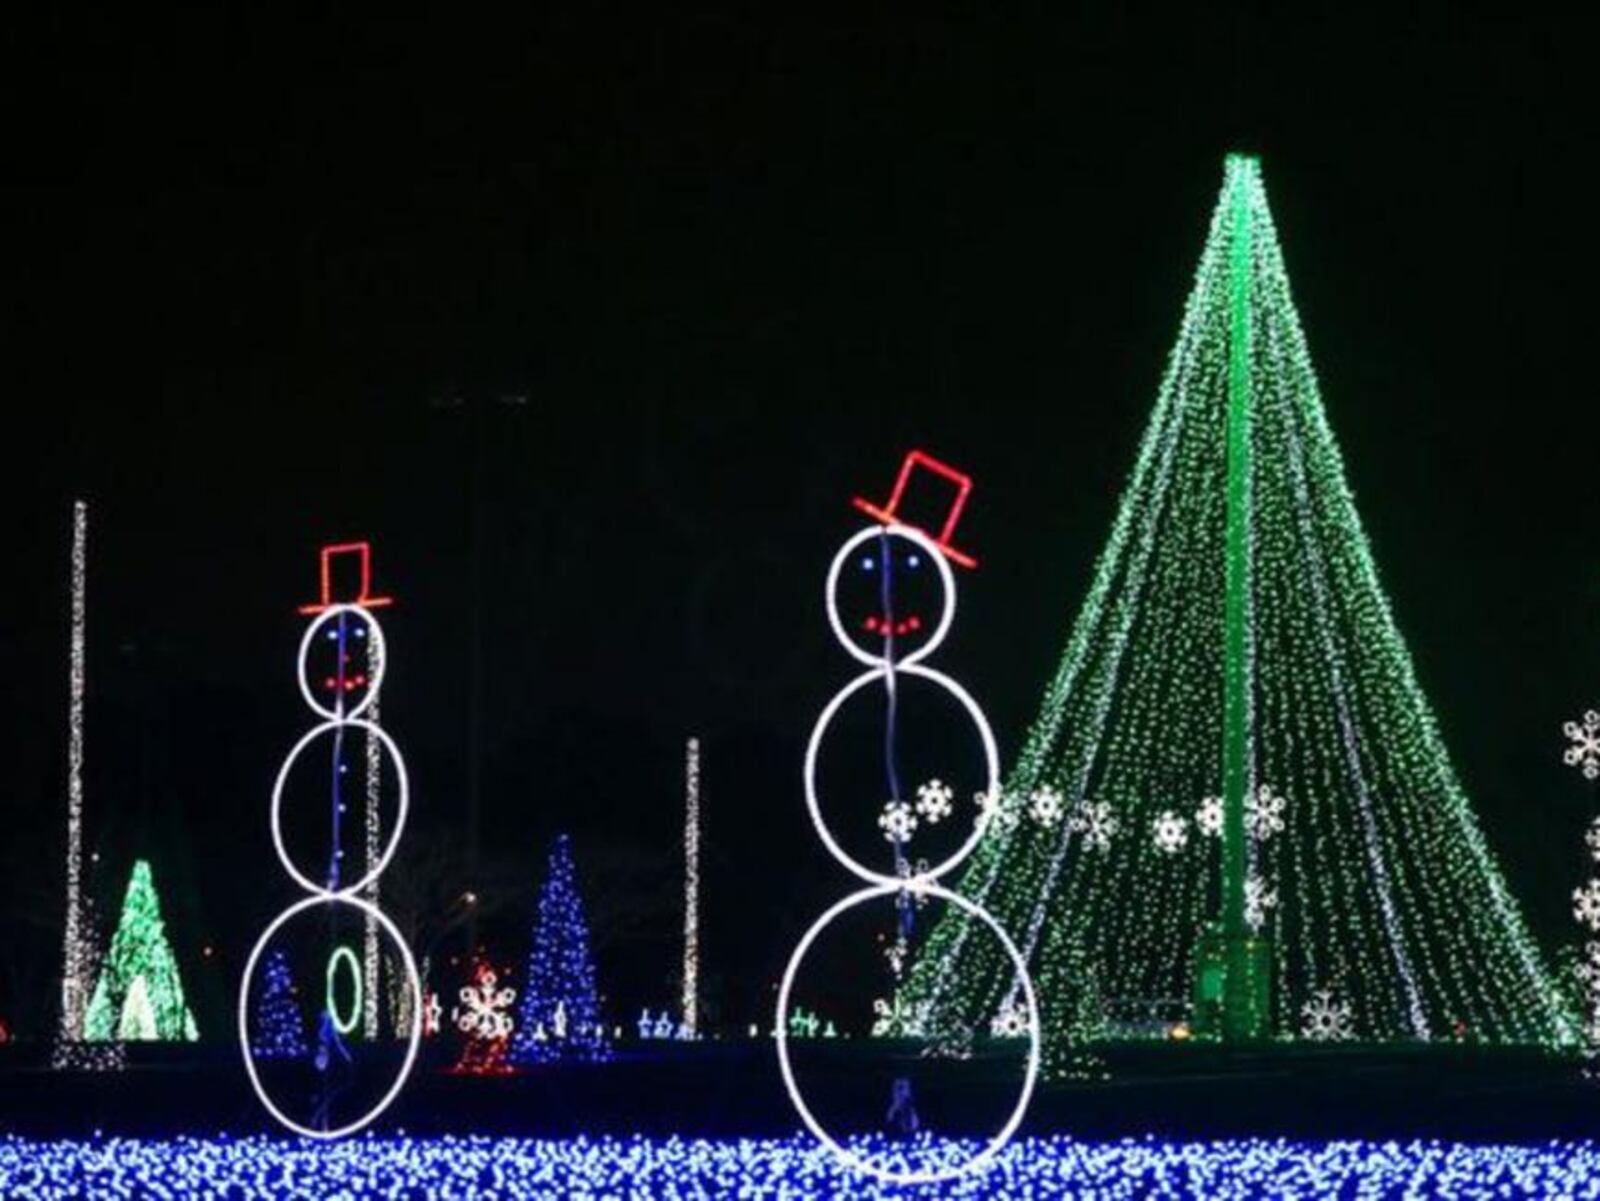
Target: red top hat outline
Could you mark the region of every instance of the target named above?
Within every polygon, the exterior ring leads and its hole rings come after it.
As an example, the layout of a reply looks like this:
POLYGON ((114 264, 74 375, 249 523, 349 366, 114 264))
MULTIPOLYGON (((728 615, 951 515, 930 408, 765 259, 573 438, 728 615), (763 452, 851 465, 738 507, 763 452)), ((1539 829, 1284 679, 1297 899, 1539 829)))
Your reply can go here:
POLYGON ((337 604, 355 604, 369 609, 393 604, 393 597, 369 595, 371 581, 370 544, 365 541, 328 545, 322 547, 320 553, 320 602, 298 606, 298 612, 303 615, 313 615, 323 612, 337 604), (332 598, 331 561, 335 555, 358 554, 360 559, 360 590, 358 596, 348 601, 337 601, 332 598))
POLYGON ((901 526, 913 529, 929 537, 950 560, 968 569, 977 567, 977 559, 951 546, 950 541, 972 487, 971 477, 918 449, 913 449, 906 454, 887 505, 882 507, 860 497, 853 498, 853 505, 886 526, 901 526), (898 517, 897 511, 912 472, 916 467, 922 467, 955 484, 958 491, 937 537, 930 531, 898 517))

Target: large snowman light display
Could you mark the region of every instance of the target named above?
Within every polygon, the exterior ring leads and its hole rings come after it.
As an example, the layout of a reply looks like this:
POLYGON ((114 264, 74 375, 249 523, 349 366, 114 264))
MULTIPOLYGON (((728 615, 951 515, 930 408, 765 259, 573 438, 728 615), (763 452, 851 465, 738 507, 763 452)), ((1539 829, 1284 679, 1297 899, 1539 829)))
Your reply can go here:
MULTIPOLYGON (((409 809, 409 784, 404 762, 391 736, 365 715, 379 692, 388 662, 383 632, 371 610, 389 599, 369 596, 370 552, 366 543, 325 548, 322 557, 322 601, 300 610, 315 617, 302 638, 298 658, 299 687, 305 702, 321 720, 298 740, 285 759, 272 790, 270 820, 274 848, 284 869, 308 895, 285 908, 263 931, 246 962, 239 994, 238 1031, 247 1074, 262 1104, 283 1126, 309 1137, 331 1139, 354 1133, 376 1119, 397 1098, 417 1059, 423 1016, 422 989, 415 959, 395 923, 363 894, 388 866, 398 847, 409 809), (325 1079, 322 1102, 307 1122, 287 1113, 263 1082, 255 1060, 249 1028, 251 989, 257 965, 276 935, 302 914, 325 918, 330 936, 341 908, 375 924, 395 947, 410 997, 403 1061, 391 1085, 367 1111, 340 1123, 329 1114, 333 1088, 325 1079), (380 854, 364 873, 348 879, 342 869, 341 824, 346 807, 339 782, 347 767, 343 755, 346 735, 358 732, 377 743, 389 760, 397 788, 397 810, 380 854), (284 794, 293 769, 303 756, 323 754, 332 770, 331 839, 325 862, 315 873, 301 869, 286 846, 283 824, 284 794), (350 603, 334 603, 330 597, 330 559, 341 553, 360 554, 360 594, 350 603), (312 657, 319 663, 331 658, 332 667, 315 671, 312 657)), ((333 944, 327 960, 327 996, 319 1026, 318 1072, 324 1074, 352 1058, 341 1037, 355 1029, 361 1004, 342 1005, 337 997, 340 962, 345 961, 358 998, 361 981, 351 949, 333 944)))
MULTIPOLYGON (((838 643, 867 669, 844 686, 821 712, 809 740, 804 760, 804 785, 809 816, 820 840, 841 865, 868 884, 827 909, 803 935, 789 960, 780 984, 774 1028, 779 1066, 792 1103, 809 1130, 840 1159, 853 1168, 893 1184, 936 1183, 985 1169, 1018 1129, 1029 1104, 1040 1065, 1040 1028, 1037 1003, 1024 957, 1002 926, 982 906, 943 886, 938 880, 966 860, 983 836, 995 806, 982 807, 970 833, 954 852, 934 865, 907 863, 902 837, 890 833, 894 854, 891 872, 880 871, 856 858, 841 845, 823 814, 817 785, 819 749, 841 707, 864 689, 883 687, 891 714, 901 676, 916 677, 950 694, 967 714, 982 741, 987 797, 999 796, 999 760, 993 733, 979 705, 958 682, 925 662, 945 640, 956 612, 956 588, 950 560, 971 567, 975 561, 949 544, 971 485, 968 477, 917 450, 908 454, 889 503, 881 507, 859 500, 855 503, 877 522, 851 536, 835 555, 825 583, 825 610, 838 643), (831 1135, 808 1107, 795 1078, 788 1040, 790 1002, 796 976, 811 946, 835 919, 856 907, 891 899, 907 924, 912 906, 934 898, 960 909, 990 930, 1013 964, 1025 1009, 1029 1043, 1022 1090, 1006 1121, 977 1154, 965 1160, 924 1169, 893 1167, 869 1160, 831 1135), (920 467, 955 485, 958 493, 937 538, 896 516, 908 481, 920 467), (847 626, 840 609, 841 578, 851 565, 870 580, 875 593, 866 616, 847 626), (943 591, 934 613, 920 597, 918 605, 897 604, 897 587, 903 578, 907 584, 926 565, 932 565, 943 591)), ((890 779, 895 779, 892 717, 886 747, 890 779)), ((906 1087, 897 1082, 897 1098, 906 1087)))

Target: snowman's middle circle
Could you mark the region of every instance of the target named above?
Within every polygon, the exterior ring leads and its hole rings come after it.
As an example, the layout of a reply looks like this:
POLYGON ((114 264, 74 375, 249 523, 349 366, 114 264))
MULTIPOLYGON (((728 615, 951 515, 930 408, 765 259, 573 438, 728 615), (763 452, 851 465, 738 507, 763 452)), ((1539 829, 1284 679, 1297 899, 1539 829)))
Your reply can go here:
MULTIPOLYGON (((997 747, 991 727, 977 703, 963 687, 943 673, 916 663, 903 663, 894 668, 880 667, 862 674, 843 688, 821 713, 813 729, 805 754, 804 781, 808 811, 820 840, 840 864, 870 883, 897 887, 905 882, 900 876, 872 869, 852 855, 834 834, 822 812, 817 783, 818 763, 822 740, 842 706, 861 690, 884 679, 894 671, 929 681, 947 691, 965 709, 980 736, 985 764, 985 796, 997 796, 1000 788, 1000 767, 997 747)), ((950 872, 972 853, 986 830, 992 810, 985 807, 974 822, 971 831, 956 850, 935 866, 917 869, 910 879, 930 880, 950 872)))
POLYGON ((359 719, 329 720, 308 731, 296 744, 285 759, 273 787, 271 802, 271 829, 275 850, 286 871, 307 891, 323 895, 349 896, 362 891, 385 870, 397 849, 407 817, 409 802, 409 782, 405 765, 393 740, 382 728, 371 722, 359 719), (291 772, 302 753, 321 736, 343 730, 361 730, 370 739, 377 739, 387 753, 397 785, 397 808, 381 854, 366 873, 350 883, 332 889, 301 872, 290 856, 285 842, 282 821, 283 794, 291 772))

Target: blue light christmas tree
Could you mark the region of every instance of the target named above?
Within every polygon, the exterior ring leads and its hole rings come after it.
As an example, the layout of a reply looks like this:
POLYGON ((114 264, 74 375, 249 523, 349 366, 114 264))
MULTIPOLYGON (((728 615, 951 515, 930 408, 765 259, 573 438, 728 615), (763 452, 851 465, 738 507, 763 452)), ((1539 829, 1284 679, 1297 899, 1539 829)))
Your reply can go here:
POLYGON ((526 981, 513 1040, 511 1060, 519 1065, 566 1060, 595 1062, 609 1059, 610 1051, 600 1019, 595 970, 590 950, 588 925, 578 892, 568 835, 558 835, 550 851, 546 878, 540 893, 536 925, 526 972, 526 981))
POLYGON ((303 1016, 297 1000, 286 955, 282 947, 273 949, 266 961, 263 984, 257 1003, 253 1020, 252 1049, 257 1059, 300 1059, 308 1055, 303 1016))

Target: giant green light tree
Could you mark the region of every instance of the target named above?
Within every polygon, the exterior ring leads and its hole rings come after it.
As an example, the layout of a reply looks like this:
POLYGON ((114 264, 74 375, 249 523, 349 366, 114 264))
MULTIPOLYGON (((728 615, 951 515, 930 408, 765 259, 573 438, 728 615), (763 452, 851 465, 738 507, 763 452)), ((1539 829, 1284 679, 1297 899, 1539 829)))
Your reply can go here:
MULTIPOLYGON (((1202 1033, 1232 1040, 1336 1036, 1378 1041, 1571 1042, 1577 1030, 1474 819, 1383 593, 1317 387, 1255 158, 1231 156, 1192 290, 1143 441, 1088 594, 1006 789, 1004 801, 961 886, 1002 919, 1029 956, 1056 1059, 1084 1014, 1176 1002, 1202 1033), (1043 794, 1066 801, 1067 821, 1035 820, 1062 807, 1029 803, 1043 794)), ((908 982, 911 1000, 975 1026, 1013 1001, 997 947, 954 915, 933 930, 908 982)))

